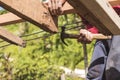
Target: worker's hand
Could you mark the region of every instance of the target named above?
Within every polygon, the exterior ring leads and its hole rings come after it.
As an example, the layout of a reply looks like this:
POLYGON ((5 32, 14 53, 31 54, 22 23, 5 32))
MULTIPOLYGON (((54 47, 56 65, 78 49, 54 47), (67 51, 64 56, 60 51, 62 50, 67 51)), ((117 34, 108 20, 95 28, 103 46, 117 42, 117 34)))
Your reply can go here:
POLYGON ((93 33, 92 33, 85 29, 81 29, 80 31, 80 35, 78 39, 78 42, 85 43, 89 44, 89 42, 90 44, 93 39, 93 33))
POLYGON ((51 14, 53 15, 57 15, 62 14, 62 6, 65 2, 67 0, 45 0, 47 1, 43 2, 45 7, 50 10, 51 14))

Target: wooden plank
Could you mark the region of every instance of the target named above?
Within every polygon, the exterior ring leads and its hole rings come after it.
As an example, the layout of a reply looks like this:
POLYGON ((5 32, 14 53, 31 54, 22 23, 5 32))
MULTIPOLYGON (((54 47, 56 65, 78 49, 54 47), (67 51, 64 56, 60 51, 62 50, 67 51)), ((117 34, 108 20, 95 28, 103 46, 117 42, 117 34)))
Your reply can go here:
POLYGON ((25 42, 19 37, 13 34, 7 30, 3 29, 5 28, 0 27, 0 38, 10 43, 21 46, 25 46, 25 42))
MULTIPOLYGON (((62 8, 64 12, 63 11, 63 16, 65 14, 76 13, 76 10, 67 2, 66 2, 63 7, 64 8, 62 8)), ((110 4, 111 6, 115 6, 120 5, 120 0, 107 0, 110 4)))
POLYGON ((116 35, 120 34, 120 19, 116 12, 115 12, 111 6, 108 2, 109 1, 103 0, 68 0, 69 3, 77 10, 80 15, 81 15, 92 24, 96 26, 99 30, 101 32, 104 34, 112 34, 116 35))
POLYGON ((41 0, 0 0, 0 6, 1 6, 7 10, 15 14, 23 19, 28 21, 36 25, 42 29, 49 32, 54 33, 58 32, 58 30, 56 26, 57 26, 57 16, 52 17, 47 9, 45 9, 40 1, 41 0))
POLYGON ((62 10, 63 8, 63 14, 62 15, 66 14, 75 13, 76 13, 76 11, 67 1, 63 6, 62 10))
MULTIPOLYGON (((62 8, 64 12, 63 11, 63 16, 65 14, 76 13, 76 10, 67 2, 66 2, 63 7, 64 8, 62 8)), ((107 0, 110 4, 111 6, 115 6, 120 5, 120 0, 107 0)))
POLYGON ((120 5, 120 0, 108 0, 111 5, 114 6, 120 5))
POLYGON ((2 26, 16 23, 22 22, 25 21, 12 13, 5 13, 7 14, 0 15, 0 26, 2 26))

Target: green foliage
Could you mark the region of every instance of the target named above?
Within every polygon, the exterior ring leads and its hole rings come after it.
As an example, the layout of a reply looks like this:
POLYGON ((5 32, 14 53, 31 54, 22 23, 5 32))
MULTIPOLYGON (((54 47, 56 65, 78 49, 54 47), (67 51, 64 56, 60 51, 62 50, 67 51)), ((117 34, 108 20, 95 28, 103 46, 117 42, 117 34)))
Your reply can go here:
MULTIPOLYGON (((55 34, 50 36, 44 37, 47 35, 49 35, 49 33, 43 32, 40 33, 24 37, 21 37, 25 40, 27 40, 27 46, 24 48, 19 47, 14 45, 9 46, 0 49, 0 77, 1 79, 10 80, 10 79, 15 80, 60 80, 60 77, 63 72, 64 74, 64 71, 60 69, 60 66, 63 66, 69 68, 73 70, 76 68, 84 69, 83 52, 82 45, 75 40, 67 39, 64 41, 69 45, 67 46, 66 46, 62 43, 60 38, 60 34, 55 34), (41 38, 33 40, 29 40, 37 37, 41 37, 41 38)), ((25 36, 23 35, 35 33, 40 31, 40 29, 33 25, 27 22, 24 23, 7 26, 5 28, 16 34, 20 36, 25 36)), ((83 23, 74 24, 72 24, 81 20, 77 15, 73 14, 68 14, 70 15, 60 16, 59 19, 59 32, 61 27, 62 26, 66 24, 71 24, 66 26, 67 29, 70 28, 72 28, 76 26, 79 26, 83 23)), ((89 60, 90 62, 90 57, 93 50, 93 48, 94 42, 90 45, 88 45, 88 50, 89 60)), ((77 28, 78 29, 74 29, 68 30, 65 32, 74 33, 78 33, 79 29, 77 28)), ((73 80, 73 78, 67 77, 66 80, 73 80)), ((76 78, 75 80, 82 80, 76 78)), ((2 42, 1 45, 3 45, 2 42)))
POLYGON ((4 10, 0 10, 0 15, 7 13, 9 11, 4 10))

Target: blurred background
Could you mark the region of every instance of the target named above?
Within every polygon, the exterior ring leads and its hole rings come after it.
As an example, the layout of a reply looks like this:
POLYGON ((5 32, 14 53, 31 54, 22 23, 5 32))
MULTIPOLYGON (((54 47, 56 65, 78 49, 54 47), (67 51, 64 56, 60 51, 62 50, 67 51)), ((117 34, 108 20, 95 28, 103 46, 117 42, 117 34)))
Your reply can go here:
MULTIPOLYGON (((60 37, 61 27, 64 26, 66 27, 66 31, 65 32, 73 34, 79 34, 79 30, 84 27, 82 23, 81 19, 78 15, 74 14, 69 14, 65 15, 59 16, 58 24, 59 33, 55 34, 51 34, 44 31, 32 24, 28 22, 24 22, 16 24, 4 26, 0 26, 8 30, 14 34, 21 37, 21 38, 27 42, 27 46, 24 48, 14 45, 8 43, 0 39, 0 80, 84 80, 85 76, 84 63, 84 59, 83 48, 82 44, 77 42, 77 40, 70 39, 66 39, 65 41, 68 45, 69 46, 64 45, 61 40, 60 37)), ((92 55, 93 48, 95 41, 91 42, 93 43, 87 45, 88 59, 88 61, 89 63, 92 55)), ((9 12, 5 10, 0 7, 0 15, 7 13, 9 12)))

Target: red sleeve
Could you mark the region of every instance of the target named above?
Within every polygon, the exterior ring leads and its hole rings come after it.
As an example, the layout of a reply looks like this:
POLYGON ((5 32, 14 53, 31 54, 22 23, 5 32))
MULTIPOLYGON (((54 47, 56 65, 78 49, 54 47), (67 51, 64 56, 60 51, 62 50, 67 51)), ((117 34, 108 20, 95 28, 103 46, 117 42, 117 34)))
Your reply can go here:
POLYGON ((120 5, 116 6, 113 6, 114 10, 116 11, 119 16, 120 14, 120 5))
POLYGON ((99 32, 97 28, 89 23, 89 22, 82 17, 83 24, 87 25, 86 26, 86 29, 91 32, 94 33, 98 33, 99 32))
POLYGON ((90 25, 86 25, 87 30, 93 33, 95 33, 95 34, 99 32, 97 28, 94 26, 90 25))

